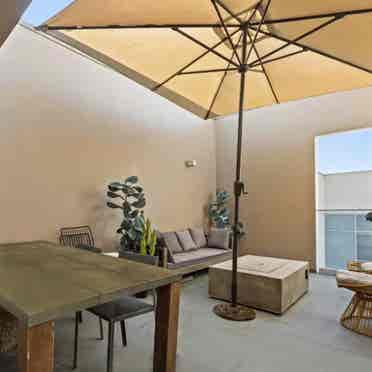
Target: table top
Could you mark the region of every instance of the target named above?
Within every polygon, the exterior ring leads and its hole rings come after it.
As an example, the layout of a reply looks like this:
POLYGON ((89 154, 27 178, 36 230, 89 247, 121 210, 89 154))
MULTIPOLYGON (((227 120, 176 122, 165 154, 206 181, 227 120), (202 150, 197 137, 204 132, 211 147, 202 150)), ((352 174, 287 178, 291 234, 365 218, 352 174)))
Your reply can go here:
MULTIPOLYGON (((240 273, 276 279, 283 279, 304 268, 308 268, 310 263, 302 261, 283 259, 251 255, 246 255, 238 258, 238 272, 240 273)), ((212 270, 219 270, 232 271, 232 260, 229 260, 222 263, 211 266, 212 270)))
POLYGON ((4 244, 0 244, 0 306, 16 316, 21 321, 29 327, 59 318, 69 312, 82 310, 95 305, 109 302, 124 295, 131 295, 138 292, 160 287, 180 280, 180 276, 162 268, 89 252, 44 241, 4 244))

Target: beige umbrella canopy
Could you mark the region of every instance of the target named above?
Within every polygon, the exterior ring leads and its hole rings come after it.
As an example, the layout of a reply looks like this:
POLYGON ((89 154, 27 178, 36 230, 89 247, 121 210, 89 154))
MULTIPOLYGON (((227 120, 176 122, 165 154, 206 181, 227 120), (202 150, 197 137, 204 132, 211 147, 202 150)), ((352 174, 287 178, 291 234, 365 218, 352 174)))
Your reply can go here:
POLYGON ((41 29, 59 38, 112 67, 123 74, 185 108, 206 119, 237 112, 239 117, 236 180, 234 184, 235 198, 232 292, 232 307, 218 307, 219 315, 234 319, 253 317, 246 309, 237 306, 237 266, 239 235, 239 201, 245 187, 240 179, 243 110, 251 109, 334 92, 372 86, 372 33, 370 27, 372 23, 372 0, 158 0, 75 0, 71 5, 41 26, 41 29))
MULTIPOLYGON (((249 36, 253 39, 266 8, 267 1, 258 2, 254 0, 215 0, 189 0, 185 1, 167 0, 158 1, 148 0, 77 0, 46 23, 49 32, 111 66, 123 74, 152 89, 158 87, 157 92, 183 107, 202 117, 213 117, 236 112, 238 107, 239 75, 237 54, 241 53, 241 45, 234 53, 220 20, 216 5, 235 46, 241 36, 240 23, 249 20, 249 36), (170 77, 206 51, 206 46, 215 48, 175 77, 164 83, 170 77), (194 74, 192 72, 201 70, 214 72, 194 74), (191 38, 197 39, 200 43, 194 42, 191 38)), ((372 84, 372 78, 369 74, 372 69, 372 36, 369 28, 372 21, 372 1, 350 0, 315 0, 309 1, 271 0, 249 59, 250 67, 247 76, 244 110, 338 91, 364 87, 372 84)))

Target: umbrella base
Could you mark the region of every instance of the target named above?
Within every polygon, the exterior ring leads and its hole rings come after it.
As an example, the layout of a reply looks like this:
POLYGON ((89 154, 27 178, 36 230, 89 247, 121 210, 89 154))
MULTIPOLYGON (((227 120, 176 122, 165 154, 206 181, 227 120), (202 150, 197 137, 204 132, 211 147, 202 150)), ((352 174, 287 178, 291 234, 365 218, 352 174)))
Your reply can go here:
POLYGON ((231 304, 217 304, 213 309, 214 313, 221 318, 233 321, 248 321, 256 319, 256 312, 252 309, 244 306, 238 305, 234 306, 231 304))

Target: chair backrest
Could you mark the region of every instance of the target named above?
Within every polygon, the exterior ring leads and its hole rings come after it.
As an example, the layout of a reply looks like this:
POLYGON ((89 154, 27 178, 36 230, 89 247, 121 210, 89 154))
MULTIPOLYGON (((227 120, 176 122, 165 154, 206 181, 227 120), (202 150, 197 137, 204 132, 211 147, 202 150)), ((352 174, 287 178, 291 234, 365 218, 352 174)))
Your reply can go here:
POLYGON ((83 245, 90 246, 94 247, 95 246, 93 234, 91 228, 88 226, 78 226, 76 227, 66 227, 60 229, 60 235, 59 240, 62 245, 66 245, 76 247, 83 245))

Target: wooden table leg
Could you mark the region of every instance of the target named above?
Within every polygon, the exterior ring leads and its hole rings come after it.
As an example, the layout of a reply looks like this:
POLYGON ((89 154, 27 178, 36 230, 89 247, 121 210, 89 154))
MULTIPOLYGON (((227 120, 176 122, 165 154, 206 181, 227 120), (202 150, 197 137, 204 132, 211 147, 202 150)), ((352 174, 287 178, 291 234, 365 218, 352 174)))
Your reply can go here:
POLYGON ((178 335, 179 310, 180 294, 180 283, 174 283, 164 287, 158 288, 157 308, 156 317, 155 341, 154 354, 154 363, 153 372, 175 372, 176 368, 177 337, 178 335))
POLYGON ((18 365, 20 372, 53 372, 54 368, 54 322, 50 322, 29 328, 20 325, 18 333, 18 348, 17 352, 18 356, 18 365))

